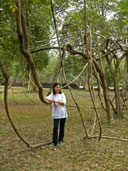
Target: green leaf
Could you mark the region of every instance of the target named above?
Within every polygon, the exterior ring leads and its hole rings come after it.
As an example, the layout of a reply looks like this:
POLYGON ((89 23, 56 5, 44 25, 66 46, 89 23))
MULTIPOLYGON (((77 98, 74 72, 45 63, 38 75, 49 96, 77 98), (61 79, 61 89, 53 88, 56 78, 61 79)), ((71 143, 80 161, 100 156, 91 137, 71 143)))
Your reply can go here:
POLYGON ((123 19, 122 22, 124 23, 128 23, 126 22, 128 21, 123 19))

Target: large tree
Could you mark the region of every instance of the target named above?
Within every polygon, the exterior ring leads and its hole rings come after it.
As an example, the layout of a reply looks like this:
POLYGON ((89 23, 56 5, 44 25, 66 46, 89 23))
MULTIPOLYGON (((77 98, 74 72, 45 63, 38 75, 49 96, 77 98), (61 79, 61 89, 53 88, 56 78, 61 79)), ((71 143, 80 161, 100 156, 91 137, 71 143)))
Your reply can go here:
MULTIPOLYGON (((4 1, 2 0, 0 3, 1 8, 0 27, 1 38, 0 39, 0 55, 2 58, 3 63, 10 75, 10 76, 15 77, 20 68, 20 78, 21 76, 23 82, 29 81, 29 77, 28 77, 30 70, 27 63, 25 61, 21 68, 21 64, 24 59, 20 52, 19 53, 19 48, 17 36, 16 34, 17 30, 15 20, 15 15, 14 15, 16 8, 15 3, 12 1, 4 1)), ((46 8, 46 3, 44 7, 41 1, 39 1, 35 3, 35 1, 30 1, 24 0, 26 1, 22 1, 23 5, 24 12, 26 17, 26 22, 29 32, 29 38, 31 41, 30 48, 32 49, 38 46, 39 46, 39 41, 43 39, 43 44, 49 44, 50 30, 49 24, 50 20, 49 20, 44 25, 42 16, 45 18, 44 12, 46 8), (34 9, 34 14, 33 12, 34 9)), ((42 72, 44 68, 48 65, 49 58, 48 51, 42 51, 44 52, 37 53, 33 55, 33 59, 35 63, 37 71, 42 72)), ((45 14, 48 15, 48 13, 45 14)))

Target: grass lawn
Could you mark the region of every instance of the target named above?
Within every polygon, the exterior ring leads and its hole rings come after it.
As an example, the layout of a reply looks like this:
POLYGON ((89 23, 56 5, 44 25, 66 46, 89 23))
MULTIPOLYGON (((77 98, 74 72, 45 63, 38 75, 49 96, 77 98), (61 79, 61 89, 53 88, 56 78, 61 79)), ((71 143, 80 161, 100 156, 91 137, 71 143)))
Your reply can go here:
MULTIPOLYGON (((14 132, 11 126, 5 113, 3 99, 3 93, 0 93, 0 171, 128 171, 128 143, 115 140, 110 140, 102 139, 99 141, 95 139, 89 139, 83 140, 84 132, 81 120, 76 108, 71 107, 67 107, 68 114, 68 118, 66 122, 65 131, 65 137, 64 144, 53 147, 47 146, 36 149, 30 149, 24 144, 19 139, 14 132)), ((9 90, 8 99, 10 115, 14 122, 21 135, 31 144, 45 143, 51 141, 52 137, 52 133, 53 125, 51 117, 51 108, 41 103, 38 97, 38 93, 26 93, 24 89, 17 88, 13 88, 13 91, 9 90)), ((100 106, 98 99, 96 99, 96 104, 100 118, 102 126, 102 135, 120 138, 128 139, 128 113, 126 110, 124 114, 124 119, 120 120, 115 120, 115 123, 110 125, 107 122, 106 118, 106 114, 100 106)), ((86 109, 92 106, 91 100, 89 96, 89 93, 82 90, 73 90, 74 95, 80 106, 85 106, 85 108, 81 108, 84 120, 86 124, 87 128, 89 128, 93 125, 94 113, 94 109, 86 109)), ((66 94, 68 105, 74 105, 74 104, 67 89, 62 91, 66 94)), ((95 136, 99 132, 98 125, 97 125, 94 132, 95 136)), ((45 96, 48 90, 49 89, 44 89, 45 96)), ((1 87, 0 92, 3 92, 1 87)))

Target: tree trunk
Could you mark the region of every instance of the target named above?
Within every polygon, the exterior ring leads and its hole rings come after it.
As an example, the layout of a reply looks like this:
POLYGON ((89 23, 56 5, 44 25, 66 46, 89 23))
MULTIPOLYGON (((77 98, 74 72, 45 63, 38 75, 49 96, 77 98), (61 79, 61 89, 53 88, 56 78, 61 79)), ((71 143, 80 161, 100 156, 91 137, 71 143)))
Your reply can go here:
POLYGON ((124 71, 123 84, 123 88, 122 95, 125 96, 127 95, 127 83, 128 69, 128 54, 125 58, 124 71))
POLYGON ((111 120, 113 123, 114 120, 111 110, 109 96, 108 91, 107 84, 104 73, 102 72, 99 66, 95 60, 93 60, 94 64, 96 69, 99 74, 101 82, 103 83, 101 84, 103 89, 103 93, 105 104, 106 109, 107 117, 108 122, 111 123, 111 120))
POLYGON ((123 115, 121 105, 121 100, 119 86, 119 66, 120 62, 117 58, 117 60, 115 68, 115 72, 114 85, 115 95, 116 107, 117 117, 122 117, 123 115))
POLYGON ((109 97, 107 85, 105 78, 103 82, 105 83, 102 84, 103 92, 105 103, 107 115, 107 119, 110 124, 112 120, 113 123, 114 118, 113 120, 113 116, 111 110, 109 97))
POLYGON ((30 70, 29 77, 28 90, 28 91, 35 92, 37 91, 37 87, 34 82, 33 76, 30 70))
POLYGON ((21 52, 24 56, 29 64, 33 76, 34 82, 38 88, 39 96, 40 100, 45 103, 47 104, 48 103, 45 99, 43 95, 43 87, 38 78, 37 72, 36 71, 35 64, 33 60, 32 55, 29 49, 29 42, 27 28, 25 20, 24 14, 22 10, 20 0, 16 0, 16 4, 17 8, 15 12, 16 16, 17 31, 20 44, 20 50, 21 52))
MULTIPOLYGON (((110 102, 109 96, 107 88, 107 84, 106 81, 105 76, 101 68, 94 58, 92 59, 93 61, 93 63, 97 72, 99 73, 100 79, 102 84, 100 85, 102 85, 104 98, 105 104, 107 115, 108 122, 111 123, 111 120, 113 123, 113 116, 111 111, 110 102)), ((86 61, 87 59, 87 55, 73 49, 72 45, 69 43, 67 45, 67 51, 71 53, 72 54, 78 54, 82 56, 86 61)))

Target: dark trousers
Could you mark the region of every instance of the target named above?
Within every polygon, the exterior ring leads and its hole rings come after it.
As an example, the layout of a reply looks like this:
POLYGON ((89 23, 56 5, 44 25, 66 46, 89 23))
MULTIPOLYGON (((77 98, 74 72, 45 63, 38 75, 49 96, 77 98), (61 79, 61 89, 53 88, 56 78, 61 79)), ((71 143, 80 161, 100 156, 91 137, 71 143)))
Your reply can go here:
POLYGON ((59 141, 63 141, 64 135, 64 129, 66 118, 62 118, 64 119, 54 119, 54 123, 53 134, 53 141, 52 141, 56 146, 59 141), (59 139, 58 136, 58 126, 60 122, 60 128, 59 135, 59 139))

